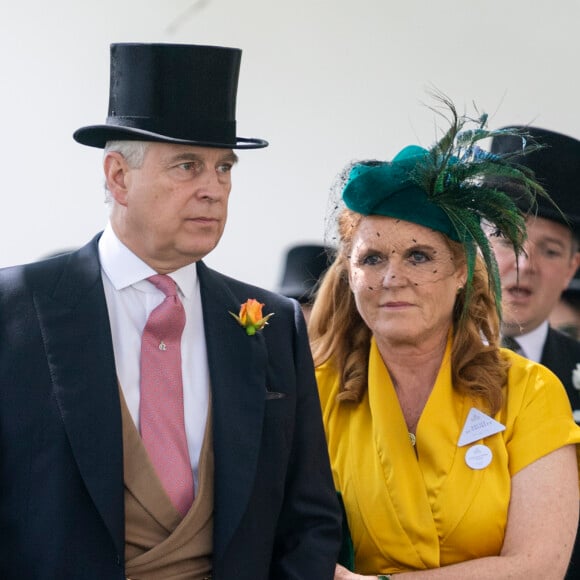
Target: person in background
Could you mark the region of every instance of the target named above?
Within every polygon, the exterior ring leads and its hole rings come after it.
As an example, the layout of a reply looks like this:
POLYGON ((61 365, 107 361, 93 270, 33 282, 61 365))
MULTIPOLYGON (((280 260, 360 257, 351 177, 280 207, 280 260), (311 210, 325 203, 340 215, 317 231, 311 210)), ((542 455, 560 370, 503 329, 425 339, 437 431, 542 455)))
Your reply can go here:
POLYGON ((332 250, 324 245, 310 244, 299 244, 289 248, 286 254, 281 280, 277 290, 280 294, 297 300, 300 304, 307 323, 312 305, 312 301, 320 280, 331 262, 332 250))
POLYGON ((524 252, 515 260, 509 241, 497 236, 490 236, 501 276, 503 317, 501 330, 502 336, 517 341, 515 347, 525 356, 550 368, 564 384, 577 419, 580 422, 580 392, 573 386, 573 372, 580 360, 580 343, 551 327, 549 323, 549 316, 562 294, 569 285, 580 265, 580 140, 552 131, 534 127, 515 127, 527 134, 527 145, 533 149, 529 154, 522 154, 522 141, 506 135, 499 135, 491 140, 491 152, 500 155, 510 155, 513 160, 534 173, 535 177, 545 188, 556 205, 546 198, 539 198, 533 208, 512 183, 507 190, 526 216, 527 240, 524 245, 524 252))
MULTIPOLYGON (((510 184, 507 190, 525 215, 528 238, 524 245, 524 251, 515 259, 509 241, 501 237, 490 236, 498 264, 502 285, 503 320, 501 330, 505 344, 531 360, 543 364, 556 374, 564 385, 571 404, 575 421, 580 424, 580 366, 580 342, 550 325, 549 319, 562 294, 568 287, 580 265, 580 140, 544 128, 515 126, 526 134, 526 145, 532 152, 524 153, 522 140, 501 134, 491 140, 491 153, 511 156, 512 160, 531 171, 549 193, 551 199, 539 197, 535 205, 531 205, 516 185, 510 184)), ((575 580, 580 574, 580 535, 578 533, 567 577, 575 580)))
POLYGON ((530 198, 544 193, 540 185, 514 166, 479 149, 479 141, 495 134, 485 128, 485 116, 471 130, 468 118, 458 116, 449 100, 451 128, 431 149, 407 146, 390 162, 369 160, 349 165, 334 187, 341 200, 331 199, 329 207, 337 208, 337 257, 326 274, 315 299, 309 329, 335 486, 343 503, 346 519, 343 548, 335 579, 390 578, 562 578, 567 568, 578 521, 579 493, 576 448, 580 440, 580 428, 574 423, 564 388, 552 371, 500 347, 499 320, 501 292, 495 261, 480 220, 484 219, 512 243, 512 253, 520 254, 525 237, 525 222, 508 195, 500 189, 484 186, 483 177, 510 175, 530 198))
POLYGON ((73 137, 82 144, 104 149, 103 165, 111 213, 107 228, 79 251, 0 271, 0 571, 2 579, 193 580, 331 578, 340 544, 340 509, 333 488, 306 328, 298 304, 279 295, 230 278, 207 267, 202 260, 218 243, 225 227, 232 170, 238 158, 234 150, 266 147, 264 139, 236 137, 235 106, 241 51, 235 48, 189 45, 122 43, 112 45, 109 115, 105 124, 78 128, 73 137))
POLYGON ((571 281, 550 313, 549 320, 550 326, 570 336, 576 340, 580 340, 580 269, 571 281))

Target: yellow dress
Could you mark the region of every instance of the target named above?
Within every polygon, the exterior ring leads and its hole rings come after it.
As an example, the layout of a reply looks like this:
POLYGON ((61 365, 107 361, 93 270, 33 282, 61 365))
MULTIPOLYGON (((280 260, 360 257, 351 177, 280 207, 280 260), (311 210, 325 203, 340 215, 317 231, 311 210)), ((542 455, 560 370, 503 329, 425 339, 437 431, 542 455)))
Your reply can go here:
POLYGON ((564 389, 554 374, 546 368, 505 350, 512 362, 503 407, 494 419, 505 426, 505 430, 466 445, 457 446, 473 401, 451 389, 450 340, 434 387, 417 426, 415 449, 411 444, 404 419, 389 375, 373 340, 370 351, 368 390, 359 404, 338 403, 339 379, 331 363, 325 363, 316 369, 325 427, 335 486, 342 495, 354 549, 356 571, 363 574, 391 573, 435 568, 480 557, 500 554, 510 499, 510 480, 513 475, 537 459, 563 446, 580 442, 580 429, 573 421, 571 408, 564 389), (466 452, 476 444, 484 444, 491 452, 491 461, 487 467, 475 470, 466 463, 466 452))

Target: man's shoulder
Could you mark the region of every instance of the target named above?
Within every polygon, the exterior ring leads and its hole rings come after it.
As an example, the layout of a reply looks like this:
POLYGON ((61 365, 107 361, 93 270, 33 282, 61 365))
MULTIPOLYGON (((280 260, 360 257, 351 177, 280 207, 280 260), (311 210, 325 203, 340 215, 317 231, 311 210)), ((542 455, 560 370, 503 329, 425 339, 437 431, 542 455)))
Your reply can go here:
POLYGON ((98 264, 98 260, 96 252, 96 238, 80 249, 48 257, 27 263, 6 267, 0 269, 0 293, 5 295, 11 292, 19 292, 23 290, 42 290, 46 291, 57 284, 66 270, 81 269, 90 268, 89 263, 98 264))
POLYGON ((550 327, 546 339, 546 346, 549 346, 553 348, 562 349, 567 353, 576 354, 580 363, 580 341, 552 327, 550 327))
POLYGON ((545 343, 541 362, 556 374, 563 384, 567 393, 574 412, 574 418, 577 423, 580 423, 580 391, 576 386, 577 381, 576 374, 577 365, 580 364, 580 342, 569 336, 555 329, 550 328, 545 343))
POLYGON ((276 305, 285 309, 294 309, 295 301, 287 297, 273 291, 229 276, 211 268, 202 262, 198 262, 198 275, 202 283, 210 279, 215 283, 221 284, 227 287, 241 304, 250 298, 263 302, 267 307, 276 305))
POLYGON ((43 260, 11 266, 0 269, 0 287, 5 291, 23 286, 31 286, 37 281, 46 280, 46 275, 50 276, 51 272, 55 275, 59 268, 58 259, 54 258, 43 260))

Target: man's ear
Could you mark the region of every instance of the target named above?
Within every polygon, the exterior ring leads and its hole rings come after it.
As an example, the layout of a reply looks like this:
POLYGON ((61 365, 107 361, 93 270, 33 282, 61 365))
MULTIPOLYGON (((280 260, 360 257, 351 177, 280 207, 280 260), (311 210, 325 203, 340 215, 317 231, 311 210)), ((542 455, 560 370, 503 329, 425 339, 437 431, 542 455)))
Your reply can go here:
POLYGON ((566 285, 566 288, 568 285, 574 277, 574 276, 576 272, 580 267, 580 250, 575 253, 575 254, 572 258, 570 266, 569 276, 566 285))
POLYGON ((126 181, 129 167, 124 157, 119 152, 108 152, 103 161, 105 177, 107 188, 113 198, 119 205, 127 205, 127 192, 128 190, 126 181))

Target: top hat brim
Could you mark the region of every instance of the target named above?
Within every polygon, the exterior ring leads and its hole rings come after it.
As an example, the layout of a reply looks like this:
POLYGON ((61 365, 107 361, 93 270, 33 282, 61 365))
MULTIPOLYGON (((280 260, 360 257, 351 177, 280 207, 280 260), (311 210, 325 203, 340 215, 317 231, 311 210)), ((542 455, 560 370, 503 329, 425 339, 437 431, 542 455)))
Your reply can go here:
POLYGON ((268 141, 257 138, 248 138, 236 137, 235 142, 226 142, 199 140, 180 139, 142 129, 122 126, 108 125, 92 125, 79 128, 73 133, 73 137, 78 143, 89 146, 103 149, 108 141, 127 140, 161 142, 197 146, 231 149, 253 149, 268 147, 268 141))

